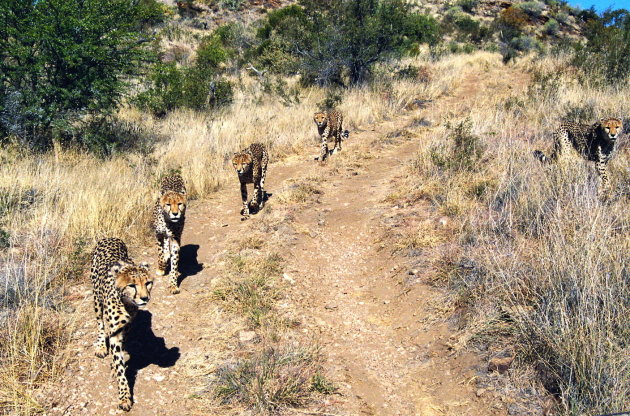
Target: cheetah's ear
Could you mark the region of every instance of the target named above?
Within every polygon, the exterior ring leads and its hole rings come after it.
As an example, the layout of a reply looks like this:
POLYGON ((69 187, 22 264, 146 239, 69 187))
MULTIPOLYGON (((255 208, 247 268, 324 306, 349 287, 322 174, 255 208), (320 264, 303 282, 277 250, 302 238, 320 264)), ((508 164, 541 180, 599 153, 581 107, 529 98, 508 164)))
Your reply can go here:
POLYGON ((110 269, 109 274, 113 276, 117 275, 120 271, 129 266, 129 263, 122 261, 118 261, 112 265, 110 269))
POLYGON ((146 262, 141 262, 138 266, 142 269, 146 271, 150 270, 149 269, 149 264, 146 262))

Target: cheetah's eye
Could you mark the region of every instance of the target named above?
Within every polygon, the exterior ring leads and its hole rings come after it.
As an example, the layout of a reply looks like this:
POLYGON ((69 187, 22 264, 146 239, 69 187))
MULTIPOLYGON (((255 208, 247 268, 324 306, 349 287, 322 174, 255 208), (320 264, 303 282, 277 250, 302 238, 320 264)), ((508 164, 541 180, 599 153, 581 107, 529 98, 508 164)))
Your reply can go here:
POLYGON ((150 281, 146 283, 147 288, 151 287, 153 283, 154 282, 150 281))
POLYGON ((136 287, 136 285, 134 284, 128 284, 130 285, 126 285, 129 287, 135 289, 136 287))

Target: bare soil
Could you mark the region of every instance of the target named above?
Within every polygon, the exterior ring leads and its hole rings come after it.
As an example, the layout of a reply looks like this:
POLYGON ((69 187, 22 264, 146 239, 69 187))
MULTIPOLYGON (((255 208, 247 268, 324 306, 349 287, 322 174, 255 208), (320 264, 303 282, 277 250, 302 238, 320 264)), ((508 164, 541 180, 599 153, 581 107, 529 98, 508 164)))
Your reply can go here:
MULTIPOLYGON (((415 275, 409 274, 419 260, 395 256, 380 237, 388 230, 385 223, 397 210, 384 202, 408 172, 408 164, 419 147, 446 114, 465 115, 466 110, 482 97, 490 83, 518 84, 523 75, 505 68, 469 75, 444 98, 409 110, 396 118, 352 133, 342 152, 333 156, 325 167, 312 160, 319 147, 315 144, 310 155, 304 154, 270 165, 266 189, 271 195, 265 209, 280 209, 282 204, 273 196, 293 178, 323 177, 319 202, 292 206, 292 226, 295 231, 285 252, 285 279, 290 282, 283 290, 282 306, 300 321, 297 338, 318 343, 322 347, 327 375, 340 391, 304 410, 288 409, 285 414, 390 415, 506 415, 500 401, 476 394, 475 379, 479 372, 487 371, 487 365, 473 352, 452 347, 458 331, 445 298, 445 292, 426 283, 430 269, 419 269, 415 275), (427 127, 414 122, 425 118, 427 127)), ((218 365, 234 355, 242 324, 234 323, 210 295, 224 265, 222 259, 231 241, 255 226, 260 214, 241 222, 239 189, 235 177, 233 186, 216 193, 212 198, 189 204, 183 240, 181 294, 171 296, 166 289, 166 278, 157 278, 149 309, 140 313, 129 337, 128 349, 135 404, 130 415, 180 415, 215 414, 196 399, 207 393, 207 380, 218 365)), ((76 330, 68 352, 70 359, 63 377, 44 391, 45 415, 118 415, 116 386, 109 369, 110 358, 95 358, 92 343, 97 336, 88 284, 76 289, 76 330)), ((152 246, 133 250, 135 260, 155 259, 156 250, 152 246)))

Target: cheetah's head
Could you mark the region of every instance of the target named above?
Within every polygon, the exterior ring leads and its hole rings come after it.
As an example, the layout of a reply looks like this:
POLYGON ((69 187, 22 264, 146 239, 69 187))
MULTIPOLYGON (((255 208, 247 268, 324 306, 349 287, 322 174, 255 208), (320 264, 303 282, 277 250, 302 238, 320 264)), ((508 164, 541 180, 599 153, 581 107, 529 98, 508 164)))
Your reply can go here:
POLYGON ((252 157, 245 153, 238 153, 233 155, 232 162, 233 166, 237 172, 239 176, 245 174, 250 170, 252 162, 252 157))
POLYGON ((325 113, 323 112, 316 112, 314 115, 314 121, 319 129, 326 126, 327 122, 327 118, 325 113))
POLYGON ((600 120, 598 127, 601 133, 603 133, 604 138, 609 141, 614 142, 622 131, 623 129, 623 125, 621 120, 617 118, 609 118, 600 120))
POLYGON ((183 218, 186 207, 187 200, 184 194, 172 191, 164 193, 160 199, 160 204, 164 216, 167 221, 175 223, 179 222, 183 218))
POLYGON ((129 301, 138 307, 143 308, 149 302, 151 289, 153 284, 153 280, 150 274, 148 273, 149 267, 147 263, 142 263, 138 265, 123 261, 119 261, 110 268, 109 274, 114 278, 116 287, 121 293, 124 300, 129 301))

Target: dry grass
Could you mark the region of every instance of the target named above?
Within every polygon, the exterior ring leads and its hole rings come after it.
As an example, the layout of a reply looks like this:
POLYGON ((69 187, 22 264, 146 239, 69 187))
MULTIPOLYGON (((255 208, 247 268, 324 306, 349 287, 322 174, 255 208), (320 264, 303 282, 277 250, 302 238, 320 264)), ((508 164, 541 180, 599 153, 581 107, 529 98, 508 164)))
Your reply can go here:
MULTIPOLYGON (((533 82, 527 92, 506 98, 503 90, 478 100, 466 113, 450 118, 454 123, 438 126, 413 163, 405 188, 417 198, 428 202, 435 215, 448 215, 454 224, 456 248, 448 250, 435 267, 456 295, 455 302, 471 308, 468 339, 480 339, 471 332, 497 331, 494 335, 516 334, 513 341, 522 365, 534 368, 547 389, 560 398, 559 412, 568 415, 609 413, 623 411, 630 399, 628 358, 629 313, 628 264, 630 217, 627 208, 630 179, 627 169, 629 160, 627 149, 620 151, 610 165, 615 192, 606 200, 598 197, 598 180, 593 166, 578 157, 568 157, 558 165, 542 166, 532 156, 532 150, 551 148, 550 132, 563 116, 583 114, 592 121, 605 116, 623 117, 630 113, 629 84, 602 90, 580 86, 563 58, 547 58, 538 63, 521 62, 521 69, 533 74, 533 82), (478 163, 468 166, 459 159, 475 153, 453 140, 454 127, 467 116, 471 125, 466 134, 476 136, 483 151, 478 163)), ((405 246, 417 244, 403 239, 399 242, 405 246)), ((486 337, 494 342, 498 342, 497 337, 486 337)))
MULTIPOLYGON (((316 130, 310 117, 326 93, 318 88, 301 89, 299 103, 286 107, 278 97, 267 94, 259 80, 245 76, 239 79, 234 104, 223 113, 205 114, 186 111, 175 111, 162 120, 156 120, 133 108, 120 110, 119 118, 169 139, 158 141, 150 154, 126 153, 102 160, 76 150, 57 148, 49 153, 33 155, 14 148, 0 150, 0 213, 4 214, 0 222, 1 245, 9 246, 0 252, 0 266, 3 270, 0 325, 19 331, 21 319, 33 322, 30 341, 21 346, 18 335, 4 332, 0 349, 3 370, 0 391, 4 407, 18 409, 21 414, 36 413, 38 406, 30 394, 45 375, 55 375, 56 343, 44 353, 43 348, 56 328, 47 324, 70 319, 70 314, 61 313, 56 320, 49 320, 63 304, 66 285, 82 282, 82 268, 95 241, 104 236, 118 236, 132 244, 142 244, 147 236, 150 212, 160 177, 173 170, 181 171, 192 198, 203 198, 233 179, 233 172, 227 161, 232 153, 255 141, 263 142, 270 148, 272 161, 309 149, 317 150, 316 130), (39 371, 32 371, 17 364, 24 361, 25 355, 39 371)), ((348 91, 340 108, 346 115, 347 127, 352 130, 393 116, 415 98, 431 99, 448 88, 447 81, 420 85, 409 81, 398 81, 382 87, 364 87, 348 91)), ((299 193, 288 198, 310 198, 315 189, 301 187, 299 193)), ((298 80, 289 80, 291 86, 298 80)))
POLYGON ((257 412, 272 414, 285 407, 291 407, 302 406, 308 402, 314 391, 329 393, 334 391, 329 382, 321 376, 322 364, 322 357, 317 349, 301 347, 280 349, 270 347, 261 350, 246 359, 227 364, 217 371, 217 379, 215 383, 215 394, 226 404, 237 404, 241 406, 245 405, 257 412))

